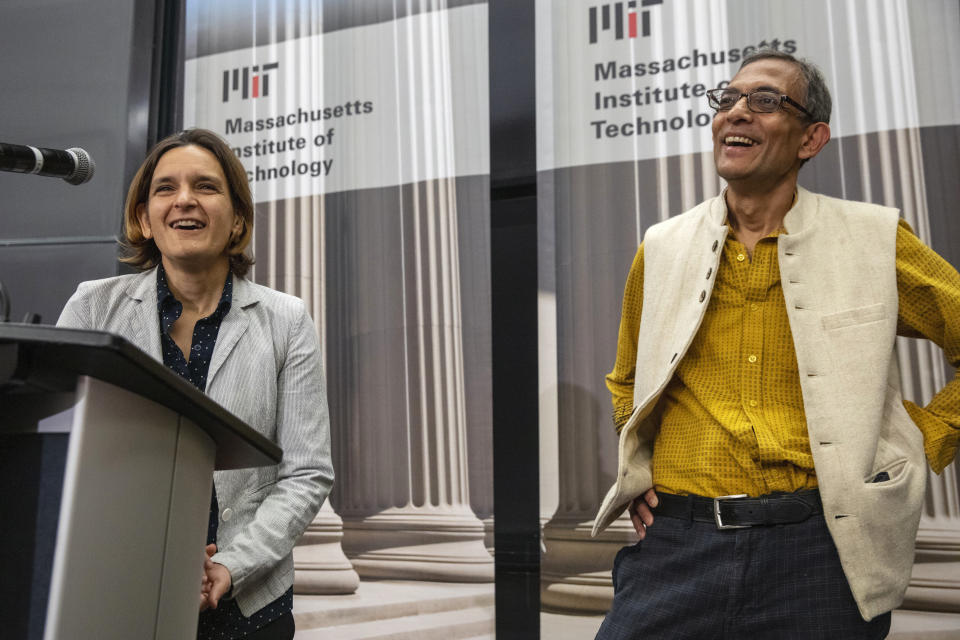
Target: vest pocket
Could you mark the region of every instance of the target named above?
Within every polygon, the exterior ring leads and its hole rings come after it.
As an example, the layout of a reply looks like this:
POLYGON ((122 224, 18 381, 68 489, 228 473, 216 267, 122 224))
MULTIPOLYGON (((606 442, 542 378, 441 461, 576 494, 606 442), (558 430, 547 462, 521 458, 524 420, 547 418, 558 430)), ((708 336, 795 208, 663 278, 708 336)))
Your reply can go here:
POLYGON ((874 470, 864 478, 864 482, 878 487, 889 486, 896 484, 903 479, 907 463, 907 458, 900 458, 900 459, 890 462, 874 470))
POLYGON ((823 329, 828 330, 833 330, 877 321, 884 318, 884 306, 882 302, 867 306, 851 309, 827 315, 822 317, 821 322, 823 329))

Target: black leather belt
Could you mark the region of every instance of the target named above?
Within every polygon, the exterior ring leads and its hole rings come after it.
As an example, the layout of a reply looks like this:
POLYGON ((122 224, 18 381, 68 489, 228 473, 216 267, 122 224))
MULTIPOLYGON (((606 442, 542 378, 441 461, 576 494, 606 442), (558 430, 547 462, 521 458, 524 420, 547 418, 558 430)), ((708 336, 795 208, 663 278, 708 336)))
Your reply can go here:
POLYGON ((658 493, 658 506, 652 510, 655 517, 663 516, 696 521, 714 523, 718 529, 730 529, 769 525, 798 523, 823 512, 819 491, 815 489, 791 493, 776 493, 753 498, 742 495, 725 496, 713 498, 692 495, 686 496, 658 493))

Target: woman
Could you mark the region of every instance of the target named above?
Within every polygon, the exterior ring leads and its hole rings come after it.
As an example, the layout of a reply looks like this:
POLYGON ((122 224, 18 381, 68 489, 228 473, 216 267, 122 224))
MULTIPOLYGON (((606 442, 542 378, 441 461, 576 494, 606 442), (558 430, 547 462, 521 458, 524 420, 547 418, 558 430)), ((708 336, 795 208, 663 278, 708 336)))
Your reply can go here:
POLYGON ((125 261, 141 273, 81 283, 57 322, 61 326, 109 331, 125 337, 198 387, 246 423, 284 448, 282 463, 272 467, 215 472, 197 638, 293 638, 294 626, 292 614, 293 546, 317 512, 332 486, 328 417, 317 335, 302 300, 252 283, 244 277, 253 261, 244 252, 251 239, 254 210, 245 170, 226 144, 211 131, 194 128, 164 139, 151 151, 131 183, 125 206, 125 261))

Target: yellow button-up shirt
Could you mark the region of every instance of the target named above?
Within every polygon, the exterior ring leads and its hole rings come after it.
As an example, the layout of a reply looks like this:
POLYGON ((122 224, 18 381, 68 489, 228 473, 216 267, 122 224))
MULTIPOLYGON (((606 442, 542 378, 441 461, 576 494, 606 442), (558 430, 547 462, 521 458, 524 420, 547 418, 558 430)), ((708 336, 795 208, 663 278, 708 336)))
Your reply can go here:
MULTIPOLYGON (((796 357, 780 280, 776 233, 758 242, 751 258, 742 243, 727 235, 713 293, 701 327, 654 410, 659 429, 654 445, 653 474, 656 490, 669 493, 714 496, 736 494, 759 495, 817 487, 817 481, 808 436, 796 357)), ((896 267, 899 302, 898 335, 928 338, 940 346, 954 368, 960 365, 960 273, 918 239, 902 220, 896 236, 896 267)), ((619 432, 632 412, 636 348, 643 298, 643 245, 639 246, 625 289, 616 363, 606 380, 613 399, 615 424, 619 432)), ((960 438, 960 377, 953 378, 924 409, 905 400, 905 407, 924 435, 926 456, 937 473, 955 457, 960 438)))

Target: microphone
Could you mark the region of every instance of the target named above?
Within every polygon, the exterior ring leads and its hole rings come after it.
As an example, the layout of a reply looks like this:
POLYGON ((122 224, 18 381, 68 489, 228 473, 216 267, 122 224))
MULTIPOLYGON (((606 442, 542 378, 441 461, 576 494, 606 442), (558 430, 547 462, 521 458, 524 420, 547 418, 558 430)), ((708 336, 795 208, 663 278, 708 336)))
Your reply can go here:
POLYGON ((0 171, 37 174, 37 175, 62 178, 70 184, 78 185, 90 180, 94 174, 95 163, 88 153, 79 147, 63 150, 40 148, 24 145, 0 143, 0 171))

